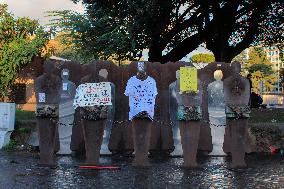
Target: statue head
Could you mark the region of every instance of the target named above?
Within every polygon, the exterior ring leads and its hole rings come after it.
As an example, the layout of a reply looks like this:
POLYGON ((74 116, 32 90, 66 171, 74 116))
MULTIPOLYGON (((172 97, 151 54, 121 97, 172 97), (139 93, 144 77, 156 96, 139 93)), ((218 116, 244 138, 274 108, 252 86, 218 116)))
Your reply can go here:
POLYGON ((221 81, 223 77, 223 74, 222 70, 216 70, 214 73, 214 79, 217 81, 221 81))
POLYGON ((53 62, 50 60, 46 60, 44 63, 43 67, 44 71, 44 73, 48 75, 48 76, 52 75, 55 69, 55 65, 54 62, 53 62))
POLYGON ((92 62, 88 64, 87 63, 86 67, 85 67, 88 74, 95 75, 97 74, 97 66, 95 62, 92 62))
POLYGON ((239 74, 241 70, 241 64, 238 62, 232 62, 230 66, 232 67, 233 74, 235 75, 239 75, 239 74))
POLYGON ((69 69, 62 69, 61 74, 61 78, 64 80, 68 80, 69 78, 69 69))
POLYGON ((108 75, 108 73, 107 69, 100 69, 99 73, 99 77, 100 76, 104 78, 107 79, 108 75))

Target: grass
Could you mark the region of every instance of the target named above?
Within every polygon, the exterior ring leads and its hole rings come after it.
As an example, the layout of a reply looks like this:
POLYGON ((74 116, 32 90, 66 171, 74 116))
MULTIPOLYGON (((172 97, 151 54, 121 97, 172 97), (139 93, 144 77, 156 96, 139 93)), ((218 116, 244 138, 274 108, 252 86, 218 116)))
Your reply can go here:
POLYGON ((249 119, 250 124, 251 123, 284 123, 284 109, 252 109, 250 121, 249 119))
POLYGON ((18 128, 16 131, 20 133, 30 133, 31 131, 31 129, 29 128, 18 128))
POLYGON ((14 141, 16 140, 11 139, 8 144, 2 147, 2 150, 5 151, 12 151, 16 148, 17 144, 17 141, 14 141))
POLYGON ((27 120, 31 120, 35 119, 35 112, 31 111, 27 111, 18 109, 16 111, 16 121, 21 120, 19 121, 27 120))

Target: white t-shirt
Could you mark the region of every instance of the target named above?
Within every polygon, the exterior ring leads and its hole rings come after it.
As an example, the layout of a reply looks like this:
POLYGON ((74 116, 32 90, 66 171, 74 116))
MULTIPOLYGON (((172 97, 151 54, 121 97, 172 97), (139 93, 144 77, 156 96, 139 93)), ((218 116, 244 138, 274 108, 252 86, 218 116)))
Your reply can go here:
POLYGON ((147 112, 150 119, 153 119, 154 115, 155 98, 158 93, 157 92, 156 83, 154 79, 152 77, 148 76, 144 81, 140 80, 135 76, 133 76, 128 80, 127 84, 126 89, 124 94, 129 97, 129 103, 130 109, 129 116, 129 120, 132 120, 133 117, 139 113, 143 111, 147 112))

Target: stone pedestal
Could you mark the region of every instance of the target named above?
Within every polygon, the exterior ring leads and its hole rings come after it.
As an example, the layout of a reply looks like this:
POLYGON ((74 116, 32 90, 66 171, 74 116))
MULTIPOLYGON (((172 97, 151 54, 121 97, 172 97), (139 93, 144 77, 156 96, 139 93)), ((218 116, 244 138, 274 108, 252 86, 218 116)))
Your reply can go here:
POLYGON ((56 138, 57 128, 57 124, 56 124, 58 120, 57 119, 53 119, 45 118, 47 119, 37 118, 37 123, 39 130, 39 138, 40 158, 40 164, 46 166, 55 166, 56 164, 54 159, 54 155, 56 138))
POLYGON ((184 165, 186 167, 196 167, 197 165, 196 159, 197 151, 199 140, 200 128, 201 122, 199 121, 179 121, 180 131, 182 147, 183 151, 184 165))
POLYGON ((100 119, 102 120, 91 121, 87 120, 83 120, 83 125, 82 123, 85 142, 86 156, 86 160, 85 164, 88 165, 98 165, 99 163, 100 152, 101 146, 103 140, 103 136, 105 124, 106 119, 100 119))
POLYGON ((149 166, 150 164, 148 158, 148 154, 150 143, 151 136, 152 122, 150 119, 146 118, 138 119, 134 118, 132 121, 133 141, 134 145, 135 157, 133 161, 133 166, 142 167, 149 166))
POLYGON ((14 130, 15 116, 15 104, 13 103, 0 103, 0 149, 4 146, 8 144, 10 140, 10 136, 13 130, 14 130))
POLYGON ((231 131, 231 144, 232 162, 232 166, 233 168, 246 167, 245 159, 244 161, 245 156, 247 133, 247 127, 248 119, 239 119, 237 120, 227 120, 227 126, 230 127, 231 131))

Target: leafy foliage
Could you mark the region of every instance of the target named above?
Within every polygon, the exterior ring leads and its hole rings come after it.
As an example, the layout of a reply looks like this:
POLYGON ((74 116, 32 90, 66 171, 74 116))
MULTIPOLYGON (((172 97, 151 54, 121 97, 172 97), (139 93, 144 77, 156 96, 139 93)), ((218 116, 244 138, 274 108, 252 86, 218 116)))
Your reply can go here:
POLYGON ((39 26, 38 22, 25 17, 21 18, 14 18, 14 15, 8 12, 6 4, 0 4, 0 99, 7 95, 8 89, 11 84, 12 84, 21 68, 30 62, 34 56, 39 55, 42 49, 47 41, 47 35, 44 31, 43 28, 39 26))
POLYGON ((14 150, 18 144, 17 141, 11 139, 8 144, 2 147, 2 150, 5 151, 9 152, 14 150))
POLYGON ((171 0, 132 0, 134 1, 124 0, 117 1, 109 0, 72 0, 76 2, 82 1, 86 9, 86 14, 80 14, 69 11, 54 11, 50 15, 55 17, 53 24, 54 26, 69 32, 68 35, 73 37, 73 41, 78 48, 97 55, 101 58, 105 59, 109 56, 116 54, 122 59, 139 58, 143 49, 149 49, 149 61, 158 61, 163 62, 180 60, 196 48, 201 44, 205 43, 207 48, 213 52, 217 61, 225 61, 230 62, 234 57, 251 44, 256 44, 260 42, 265 42, 269 44, 283 40, 283 35, 284 27, 283 23, 284 7, 284 1, 280 0, 213 0, 185 0, 181 1, 171 0))
POLYGON ((280 83, 282 86, 283 88, 284 86, 284 69, 283 67, 280 71, 279 75, 280 77, 280 83))
POLYGON ((250 47, 248 51, 248 57, 245 52, 240 53, 234 60, 239 61, 243 63, 242 70, 244 76, 244 72, 247 72, 252 74, 252 81, 255 92, 259 92, 260 87, 259 86, 260 81, 262 80, 265 88, 269 90, 273 90, 273 84, 277 81, 277 77, 273 71, 271 62, 267 60, 265 52, 264 53, 263 48, 259 47, 250 47))
POLYGON ((203 53, 198 53, 200 54, 196 54, 192 56, 190 61, 196 63, 207 63, 214 62, 215 60, 215 58, 213 54, 203 53))

